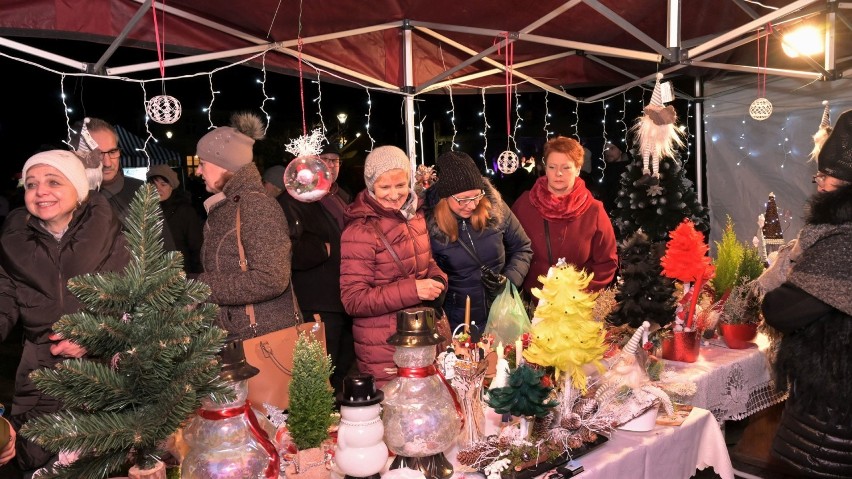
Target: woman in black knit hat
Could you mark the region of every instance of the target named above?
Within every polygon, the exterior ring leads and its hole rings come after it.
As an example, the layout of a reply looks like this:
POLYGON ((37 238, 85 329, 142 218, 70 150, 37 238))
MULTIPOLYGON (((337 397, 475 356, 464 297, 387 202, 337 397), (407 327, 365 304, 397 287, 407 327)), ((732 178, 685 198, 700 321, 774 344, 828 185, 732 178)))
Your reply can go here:
POLYGON ((811 197, 805 225, 796 240, 782 250, 772 267, 758 280, 761 286, 771 290, 765 295, 762 306, 766 322, 783 333, 774 366, 777 387, 790 393, 771 451, 801 476, 825 478, 852 477, 852 407, 849 400, 852 395, 852 355, 849 344, 852 340, 852 182, 852 109, 842 114, 818 155, 818 173, 813 177, 818 191, 811 197))
POLYGON ((471 320, 484 327, 492 299, 503 290, 508 279, 519 289, 527 273, 532 255, 531 243, 516 217, 502 199, 500 193, 482 176, 470 156, 464 153, 448 152, 437 158, 438 180, 428 191, 426 215, 433 256, 438 265, 448 276, 448 290, 444 303, 444 310, 453 328, 464 322, 466 298, 471 298, 471 320))

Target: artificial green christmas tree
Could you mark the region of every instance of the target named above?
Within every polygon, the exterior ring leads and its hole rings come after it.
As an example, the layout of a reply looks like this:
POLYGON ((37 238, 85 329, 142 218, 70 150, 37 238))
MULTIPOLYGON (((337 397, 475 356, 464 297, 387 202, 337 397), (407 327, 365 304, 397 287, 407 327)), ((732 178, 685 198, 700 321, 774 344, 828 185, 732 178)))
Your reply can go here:
POLYGON ((305 333, 301 333, 296 343, 293 358, 293 375, 289 388, 290 400, 287 426, 295 444, 300 450, 319 447, 328 436, 328 428, 331 424, 334 401, 333 393, 328 380, 333 371, 330 358, 325 352, 321 343, 311 338, 305 333))
POLYGON ((31 374, 38 389, 64 402, 63 411, 36 418, 23 425, 22 434, 50 451, 76 451, 79 459, 69 465, 53 466, 41 478, 99 479, 130 464, 144 470, 154 467, 162 454, 161 445, 200 405, 200 399, 211 394, 230 395, 218 378, 220 368, 217 356, 224 343, 226 331, 214 326, 218 313, 216 305, 204 303, 211 291, 207 285, 185 278, 181 253, 164 251, 162 239, 162 218, 157 191, 149 184, 139 190, 130 206, 126 236, 131 255, 130 262, 122 273, 87 274, 70 280, 67 287, 81 301, 83 308, 80 312, 62 317, 52 328, 66 338, 85 347, 88 352, 86 358, 65 360, 53 369, 41 369, 31 374))
POLYGON ((620 182, 621 186, 616 199, 616 208, 613 214, 613 222, 621 238, 626 238, 641 228, 652 242, 665 241, 668 233, 680 224, 683 219, 690 219, 698 231, 706 232, 709 228, 709 218, 708 211, 700 202, 691 181, 685 177, 685 173, 677 160, 665 157, 660 160, 659 173, 659 185, 648 186, 636 183, 643 177, 641 161, 634 161, 623 174, 620 182))
POLYGON ((619 326, 627 324, 637 329, 645 320, 663 326, 674 320, 676 308, 674 280, 663 276, 660 261, 659 248, 649 241, 648 237, 641 230, 634 233, 620 245, 619 253, 621 269, 621 279, 615 297, 617 304, 605 320, 614 325, 619 326))

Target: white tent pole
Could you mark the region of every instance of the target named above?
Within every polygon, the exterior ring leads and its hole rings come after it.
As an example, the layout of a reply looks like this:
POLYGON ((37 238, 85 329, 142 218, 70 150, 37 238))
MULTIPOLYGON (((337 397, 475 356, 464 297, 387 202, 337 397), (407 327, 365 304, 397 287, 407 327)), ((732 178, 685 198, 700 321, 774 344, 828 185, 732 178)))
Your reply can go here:
POLYGON ((77 61, 61 56, 33 47, 2 37, 0 37, 0 46, 5 46, 12 49, 20 51, 51 61, 70 67, 76 70, 86 71, 88 64, 84 62, 77 61))
MULTIPOLYGON (((403 78, 403 85, 402 90, 404 94, 404 121, 406 132, 406 145, 407 151, 412 167, 412 172, 416 171, 417 163, 417 159, 414 116, 414 96, 413 53, 412 28, 407 21, 403 21, 402 32, 403 40, 402 44, 403 78)), ((420 158, 421 163, 425 163, 425 158, 420 158)), ((411 177, 413 185, 414 179, 413 173, 411 177)))
POLYGON ((136 25, 141 19, 151 5, 152 0, 145 0, 134 15, 124 27, 120 33, 113 41, 93 67, 93 71, 97 73, 101 72, 105 64, 127 37, 136 25))
MULTIPOLYGON (((493 68, 491 69, 477 72, 472 74, 433 84, 426 88, 421 88, 417 94, 426 93, 450 85, 464 83, 470 80, 503 73, 503 69, 493 68)), ((525 67, 547 62, 575 55, 577 53, 573 52, 565 52, 519 63, 513 65, 515 70, 521 69, 525 67)))
POLYGON ((633 80, 640 78, 635 75, 608 62, 594 55, 586 55, 585 58, 595 62, 623 75, 628 78, 635 79, 633 80))
POLYGON ((818 80, 823 78, 822 74, 818 72, 813 72, 772 68, 766 68, 753 66, 729 64, 714 62, 693 61, 691 64, 693 66, 711 68, 720 70, 735 71, 751 73, 764 73, 772 75, 813 80, 818 80))
MULTIPOLYGON (((260 45, 218 52, 209 53, 177 58, 168 59, 163 62, 164 67, 189 64, 253 54, 272 48, 276 44, 270 43, 260 45)), ((118 76, 130 73, 155 69, 159 69, 160 63, 156 61, 118 67, 106 68, 107 75, 118 76)))
MULTIPOLYGON (((668 0, 667 17, 667 38, 666 45, 673 54, 679 55, 679 50, 681 47, 681 5, 680 0, 668 0)), ((673 61, 678 61, 680 58, 672 58, 673 61)))
MULTIPOLYGON (((394 91, 399 91, 399 86, 380 80, 350 69, 301 52, 301 57, 312 64, 324 67, 337 72, 372 84, 378 87, 394 91)), ((297 58, 299 57, 299 52, 288 48, 278 48, 276 50, 297 58)))
MULTIPOLYGON (((516 71, 512 74, 542 89, 573 101, 577 101, 577 98, 563 91, 550 86, 528 75, 516 71)), ((472 55, 476 53, 474 50, 427 28, 418 28, 417 29, 456 48, 472 55)), ((496 61, 489 58, 485 57, 483 61, 505 72, 505 66, 496 61)))
POLYGON ((703 79, 697 76, 694 81, 695 110, 693 131, 695 132, 695 140, 694 142, 695 148, 696 182, 697 198, 702 204, 706 204, 704 200, 704 183, 703 178, 705 157, 704 159, 704 123, 703 119, 704 111, 704 102, 703 98, 704 90, 703 79))
POLYGON ((836 38, 836 23, 837 15, 835 11, 829 10, 826 16, 825 23, 824 66, 825 70, 836 77, 836 50, 835 46, 836 38))
POLYGON ((692 58, 717 46, 736 38, 742 35, 753 31, 764 24, 769 23, 790 13, 821 0, 798 0, 790 4, 728 32, 691 49, 688 52, 688 57, 692 58))
POLYGON ((671 58, 671 51, 640 30, 610 9, 596 0, 584 0, 584 3, 624 30, 649 47, 667 58, 671 58))

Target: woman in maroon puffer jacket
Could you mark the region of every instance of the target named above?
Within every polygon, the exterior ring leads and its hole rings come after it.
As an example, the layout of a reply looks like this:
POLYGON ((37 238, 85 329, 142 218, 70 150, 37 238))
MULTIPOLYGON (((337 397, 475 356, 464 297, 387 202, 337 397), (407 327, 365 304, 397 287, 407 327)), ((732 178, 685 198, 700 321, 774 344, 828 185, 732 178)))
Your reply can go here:
POLYGON ((354 319, 353 331, 358 370, 374 376, 379 388, 396 376, 396 367, 393 361, 394 347, 387 344, 387 339, 396 332, 396 311, 419 305, 441 305, 446 287, 446 276, 437 266, 431 255, 430 241, 423 213, 417 210, 418 199, 410 184, 411 162, 401 149, 391 146, 375 148, 368 156, 365 165, 365 182, 368 188, 360 193, 346 211, 346 226, 341 239, 341 299, 346 310, 354 319))

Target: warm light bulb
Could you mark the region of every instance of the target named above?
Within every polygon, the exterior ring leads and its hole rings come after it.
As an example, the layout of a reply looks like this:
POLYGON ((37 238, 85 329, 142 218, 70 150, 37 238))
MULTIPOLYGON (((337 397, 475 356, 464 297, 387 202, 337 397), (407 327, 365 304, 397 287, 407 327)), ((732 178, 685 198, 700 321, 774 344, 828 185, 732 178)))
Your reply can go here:
POLYGON ((810 56, 817 54, 822 53, 824 46, 821 31, 815 27, 811 26, 803 26, 783 35, 782 49, 786 55, 792 58, 796 58, 800 54, 810 56))

